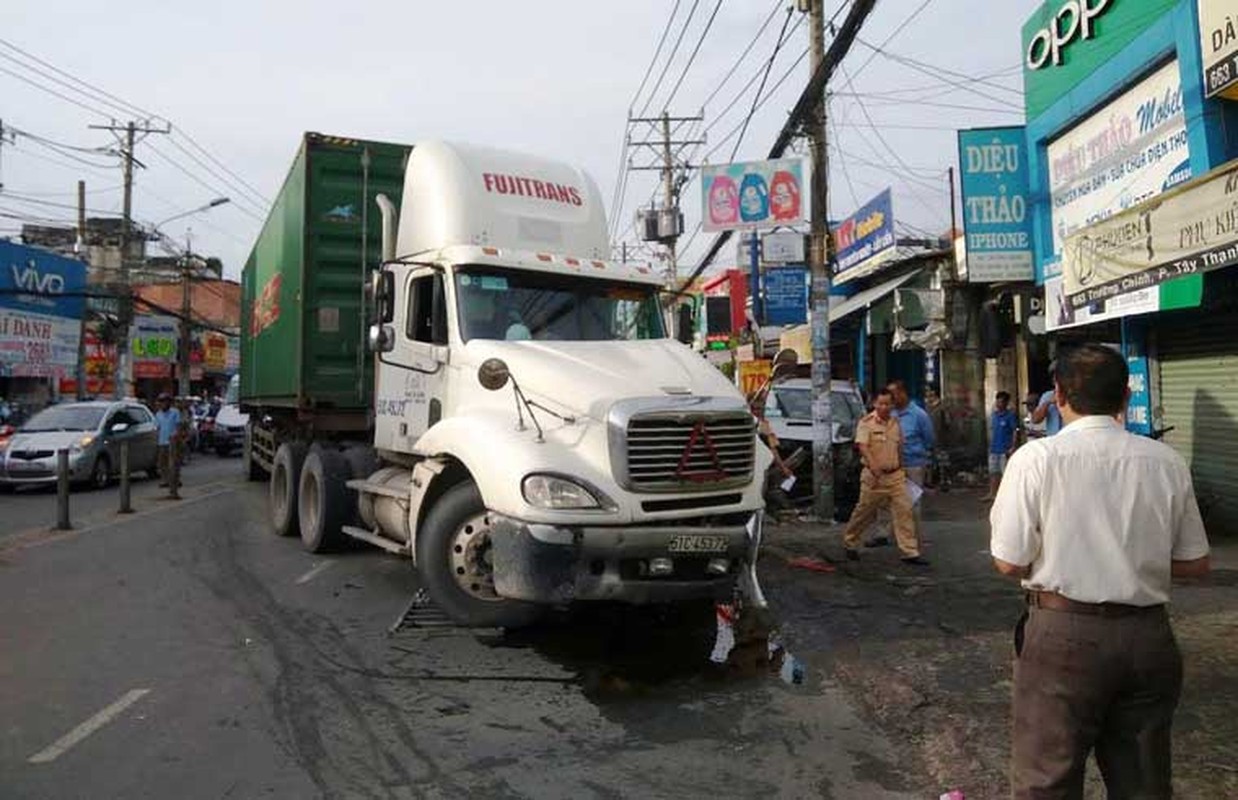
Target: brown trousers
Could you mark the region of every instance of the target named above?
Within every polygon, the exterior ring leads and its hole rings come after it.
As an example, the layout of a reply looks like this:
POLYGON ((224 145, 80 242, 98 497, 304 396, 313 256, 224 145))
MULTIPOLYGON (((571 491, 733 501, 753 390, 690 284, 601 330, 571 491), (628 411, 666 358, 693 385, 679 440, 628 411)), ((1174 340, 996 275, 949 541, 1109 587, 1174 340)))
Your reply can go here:
POLYGON ((905 472, 901 471, 878 478, 866 469, 862 474, 860 497, 845 530, 843 539, 846 549, 855 549, 859 546, 863 533, 874 521, 880 508, 888 506, 893 517, 893 525, 896 541, 904 557, 914 557, 920 555, 919 541, 915 528, 911 503, 907 493, 905 472))
POLYGON ((158 445, 157 450, 157 465, 162 481, 168 484, 170 495, 177 496, 181 486, 179 456, 179 444, 174 441, 169 445, 158 445))
POLYGON ((1172 797, 1171 768, 1171 727, 1182 684, 1182 661, 1164 606, 1159 606, 1121 617, 1106 617, 1032 608, 1016 630, 1016 657, 1014 669, 1012 794, 1015 800, 1082 799, 1087 756, 1093 750, 1111 800, 1148 800, 1172 797))

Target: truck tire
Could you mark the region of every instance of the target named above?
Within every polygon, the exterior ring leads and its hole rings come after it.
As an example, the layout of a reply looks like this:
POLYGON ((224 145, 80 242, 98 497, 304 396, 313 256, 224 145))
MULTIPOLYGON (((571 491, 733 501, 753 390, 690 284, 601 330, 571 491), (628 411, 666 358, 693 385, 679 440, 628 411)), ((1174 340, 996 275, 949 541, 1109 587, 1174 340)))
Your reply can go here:
POLYGON ((246 426, 243 444, 243 450, 242 454, 246 476, 249 481, 260 481, 267 478, 267 472, 253 459, 253 425, 251 424, 246 426))
POLYGON ((299 533, 298 518, 298 496, 301 473, 306 456, 307 446, 300 442, 285 442, 279 446, 275 456, 269 489, 273 531, 280 536, 295 536, 299 533))
POLYGON ((343 539, 342 526, 351 520, 355 500, 354 493, 344 485, 351 477, 351 467, 344 455, 338 451, 313 447, 306 458, 301 472, 297 505, 301 540, 310 553, 322 553, 337 548, 343 539))
POLYGON ((515 628, 529 625, 537 619, 542 610, 537 605, 499 597, 494 591, 489 565, 488 513, 476 486, 471 480, 451 488, 436 501, 421 525, 416 538, 416 563, 421 578, 431 597, 443 612, 458 624, 470 627, 492 627, 515 628))

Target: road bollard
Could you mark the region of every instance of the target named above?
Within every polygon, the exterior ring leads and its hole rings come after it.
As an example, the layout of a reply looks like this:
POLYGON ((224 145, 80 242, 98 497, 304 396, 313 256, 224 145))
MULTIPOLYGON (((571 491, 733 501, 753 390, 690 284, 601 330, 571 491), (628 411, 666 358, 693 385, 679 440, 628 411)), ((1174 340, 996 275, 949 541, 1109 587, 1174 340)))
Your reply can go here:
POLYGON ((121 443, 120 454, 120 484, 119 488, 120 502, 118 513, 123 514, 132 513, 130 482, 130 442, 125 441, 121 443))
POLYGON ((56 530, 71 530, 69 507, 70 481, 69 476, 69 450, 60 448, 57 452, 57 519, 56 530))

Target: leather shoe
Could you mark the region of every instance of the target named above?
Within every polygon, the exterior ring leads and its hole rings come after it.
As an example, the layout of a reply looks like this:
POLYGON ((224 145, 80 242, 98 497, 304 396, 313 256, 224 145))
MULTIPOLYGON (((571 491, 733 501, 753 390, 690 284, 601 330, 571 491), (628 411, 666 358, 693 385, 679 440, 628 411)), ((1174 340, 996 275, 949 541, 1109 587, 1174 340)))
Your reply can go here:
POLYGON ((922 556, 917 555, 913 557, 908 557, 902 558, 902 563, 909 565, 925 567, 930 566, 930 562, 922 556))

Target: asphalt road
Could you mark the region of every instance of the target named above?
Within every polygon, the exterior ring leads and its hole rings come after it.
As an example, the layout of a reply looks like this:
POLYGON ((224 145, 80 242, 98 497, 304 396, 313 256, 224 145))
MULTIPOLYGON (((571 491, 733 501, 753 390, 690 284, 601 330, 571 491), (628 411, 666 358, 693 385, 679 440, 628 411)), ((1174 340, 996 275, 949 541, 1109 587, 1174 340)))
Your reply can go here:
POLYGON ((897 772, 897 754, 855 715, 851 701, 808 664, 802 684, 785 683, 765 665, 749 673, 708 669, 714 628, 710 608, 667 615, 600 607, 554 618, 536 630, 509 635, 433 626, 420 609, 404 617, 417 583, 407 561, 365 548, 322 558, 267 532, 265 486, 241 481, 236 462, 207 457, 190 469, 187 499, 178 503, 138 496, 139 514, 117 519, 105 502, 113 490, 82 500, 82 524, 70 534, 42 530, 55 495, 0 497, 0 519, 7 533, 18 518, 23 531, 0 539, 0 794, 7 798, 142 798, 779 797, 892 798, 925 796, 897 772))

